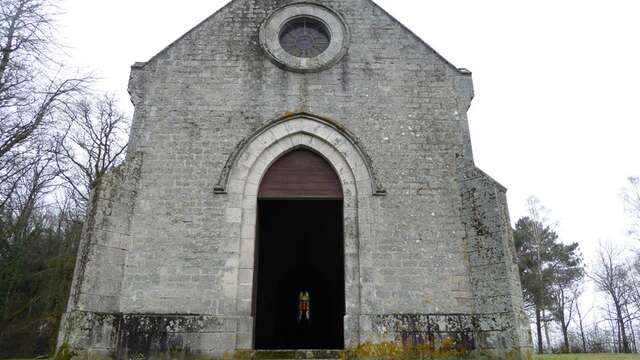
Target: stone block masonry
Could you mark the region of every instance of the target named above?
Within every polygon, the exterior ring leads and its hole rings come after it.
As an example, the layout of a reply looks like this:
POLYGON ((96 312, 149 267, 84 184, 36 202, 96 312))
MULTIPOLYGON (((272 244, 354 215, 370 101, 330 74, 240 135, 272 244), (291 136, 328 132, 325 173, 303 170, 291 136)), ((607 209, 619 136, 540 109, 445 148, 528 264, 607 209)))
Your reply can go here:
MULTIPOLYGON (((344 192, 345 295, 344 346, 353 348, 366 341, 422 342, 450 336, 473 348, 525 360, 531 347, 514 253, 504 188, 475 167, 466 113, 474 96, 471 74, 452 65, 370 0, 320 0, 301 4, 283 0, 235 0, 146 62, 133 65, 129 89, 135 108, 128 159, 96 188, 80 247, 71 297, 59 339, 87 356, 115 356, 123 359, 139 353, 153 357, 172 352, 196 356, 212 356, 254 347, 256 257, 257 193, 262 177, 272 163, 289 151, 304 147, 321 155, 337 173, 344 192), (327 60, 275 59, 259 38, 264 25, 275 14, 306 14, 319 18, 330 16, 329 28, 343 25, 341 36, 334 39, 335 56, 327 60)), ((278 46, 275 34, 270 35, 269 47, 278 46)))

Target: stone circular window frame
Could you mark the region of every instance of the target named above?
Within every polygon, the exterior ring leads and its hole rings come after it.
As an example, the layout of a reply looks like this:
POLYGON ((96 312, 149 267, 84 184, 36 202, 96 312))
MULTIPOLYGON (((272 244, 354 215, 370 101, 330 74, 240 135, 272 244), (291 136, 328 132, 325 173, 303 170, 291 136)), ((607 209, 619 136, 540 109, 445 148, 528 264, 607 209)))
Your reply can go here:
POLYGON ((350 40, 349 30, 341 16, 327 7, 317 4, 305 2, 300 2, 287 5, 275 11, 262 25, 260 31, 260 43, 271 59, 279 66, 289 71, 302 72, 317 72, 328 69, 340 61, 347 51, 350 40), (323 23, 330 33, 330 43, 328 48, 318 56, 311 58, 296 57, 288 53, 280 44, 280 34, 284 26, 292 20, 301 17, 308 17, 313 18, 323 23))

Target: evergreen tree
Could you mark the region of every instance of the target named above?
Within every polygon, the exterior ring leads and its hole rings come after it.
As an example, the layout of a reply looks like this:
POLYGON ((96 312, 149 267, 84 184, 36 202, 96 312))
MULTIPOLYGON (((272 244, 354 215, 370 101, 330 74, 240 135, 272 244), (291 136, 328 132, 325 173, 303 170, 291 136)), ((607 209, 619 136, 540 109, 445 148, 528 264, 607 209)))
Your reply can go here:
MULTIPOLYGON (((528 217, 524 217, 517 221, 514 233, 514 240, 517 253, 517 257, 525 302, 535 315, 538 344, 538 352, 544 352, 542 327, 543 321, 549 320, 543 318, 544 311, 549 311, 556 318, 562 318, 564 331, 569 327, 565 315, 566 298, 559 302, 557 289, 561 289, 568 284, 578 281, 582 277, 583 271, 582 259, 578 249, 578 243, 566 245, 559 242, 557 233, 541 222, 528 217), (563 303, 562 316, 559 315, 558 303, 563 303)), ((568 337, 565 332, 566 345, 568 345, 568 337)))

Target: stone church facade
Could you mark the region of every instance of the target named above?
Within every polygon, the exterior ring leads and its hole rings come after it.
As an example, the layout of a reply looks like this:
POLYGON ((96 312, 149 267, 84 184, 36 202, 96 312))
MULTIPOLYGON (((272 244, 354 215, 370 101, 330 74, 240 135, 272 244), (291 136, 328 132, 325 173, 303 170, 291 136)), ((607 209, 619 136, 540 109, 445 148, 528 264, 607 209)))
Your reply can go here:
POLYGON ((301 2, 278 0, 234 0, 148 61, 132 66, 129 90, 135 109, 127 161, 103 179, 94 192, 79 252, 73 286, 58 340, 89 356, 125 356, 176 351, 201 356, 218 356, 241 349, 348 349, 366 342, 437 343, 449 337, 461 346, 514 358, 527 358, 531 351, 529 328, 523 305, 504 187, 475 167, 466 114, 473 97, 471 72, 455 67, 370 0, 324 0, 301 2), (303 305, 301 289, 311 293, 311 302, 303 305))

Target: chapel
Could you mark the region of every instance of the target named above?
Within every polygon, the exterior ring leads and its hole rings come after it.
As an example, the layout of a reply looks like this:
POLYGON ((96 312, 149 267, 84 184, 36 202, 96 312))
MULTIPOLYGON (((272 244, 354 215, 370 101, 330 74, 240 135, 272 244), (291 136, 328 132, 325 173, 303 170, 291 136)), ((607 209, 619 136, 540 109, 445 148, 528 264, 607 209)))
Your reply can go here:
POLYGON ((505 358, 526 360, 532 351, 528 319, 525 313, 504 187, 474 165, 467 113, 474 95, 471 72, 456 67, 371 0, 233 0, 149 60, 133 64, 128 89, 135 107, 126 162, 103 178, 93 193, 79 250, 70 299, 60 330, 59 345, 66 344, 87 357, 131 358, 138 353, 150 359, 171 354, 200 357, 219 357, 237 352, 285 351, 323 351, 324 359, 366 343, 441 346, 445 341, 462 350, 487 352, 505 358))

